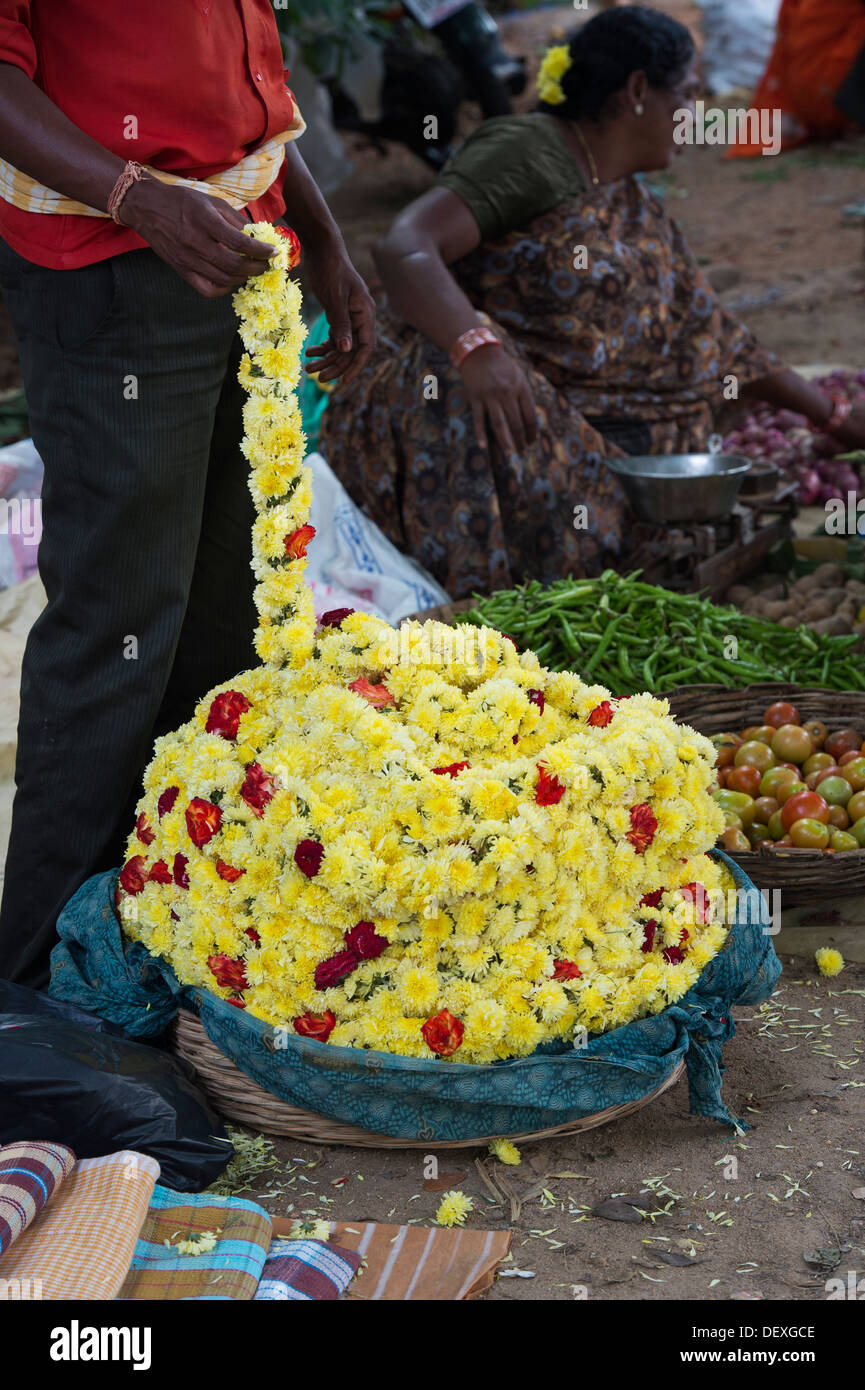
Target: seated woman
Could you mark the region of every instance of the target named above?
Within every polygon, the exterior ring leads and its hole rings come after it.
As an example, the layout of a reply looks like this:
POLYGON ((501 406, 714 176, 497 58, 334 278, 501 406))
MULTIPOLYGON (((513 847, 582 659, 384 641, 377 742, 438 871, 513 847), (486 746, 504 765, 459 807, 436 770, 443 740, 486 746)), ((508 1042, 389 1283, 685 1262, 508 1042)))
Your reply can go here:
POLYGON ((601 13, 543 61, 536 113, 488 121, 464 144, 432 189, 405 209, 374 253, 390 304, 380 319, 378 354, 351 386, 335 390, 323 419, 322 450, 350 493, 398 547, 418 559, 456 598, 535 577, 544 581, 596 572, 625 554, 629 520, 620 486, 605 460, 617 455, 705 450, 716 412, 737 390, 801 412, 852 446, 865 443, 865 404, 836 403, 780 365, 721 305, 699 270, 680 230, 636 173, 666 168, 673 154, 676 113, 691 104, 699 87, 692 39, 684 26, 646 7, 628 6, 601 13))

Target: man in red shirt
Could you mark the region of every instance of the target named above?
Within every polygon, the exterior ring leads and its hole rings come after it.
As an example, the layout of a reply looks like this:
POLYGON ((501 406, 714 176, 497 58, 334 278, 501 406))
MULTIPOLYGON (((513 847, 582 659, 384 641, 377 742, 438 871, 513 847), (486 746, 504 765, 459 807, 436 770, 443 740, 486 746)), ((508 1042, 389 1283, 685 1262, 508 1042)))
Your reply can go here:
POLYGON ((153 738, 183 723, 207 689, 255 663, 251 545, 252 503, 240 444, 242 393, 236 378, 240 353, 230 291, 264 267, 273 249, 242 233, 247 221, 288 219, 300 237, 308 280, 327 314, 330 338, 312 352, 323 380, 353 376, 369 358, 374 334, 373 303, 348 257, 339 231, 292 141, 304 127, 285 80, 279 39, 269 0, 149 0, 146 6, 91 0, 0 0, 0 285, 18 337, 33 438, 45 465, 39 567, 49 602, 29 636, 23 667, 15 802, 0 922, 0 975, 37 987, 46 984, 57 915, 86 877, 119 862, 153 738))

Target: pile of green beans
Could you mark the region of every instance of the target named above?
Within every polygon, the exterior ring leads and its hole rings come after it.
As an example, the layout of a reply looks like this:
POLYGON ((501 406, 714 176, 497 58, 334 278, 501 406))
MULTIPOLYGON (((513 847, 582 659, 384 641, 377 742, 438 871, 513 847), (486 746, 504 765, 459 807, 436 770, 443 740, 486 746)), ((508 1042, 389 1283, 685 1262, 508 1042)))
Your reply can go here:
POLYGON ((865 690, 865 656, 851 649, 860 642, 857 635, 821 636, 804 627, 793 629, 747 615, 730 606, 719 606, 699 595, 678 593, 640 581, 639 570, 626 577, 608 569, 597 579, 562 579, 545 588, 537 581, 485 597, 475 595, 476 606, 457 615, 454 621, 495 628, 536 653, 542 664, 553 671, 571 669, 588 682, 603 685, 614 694, 662 693, 687 684, 719 684, 734 690, 760 681, 776 681, 835 690, 865 690), (728 660, 729 638, 737 639, 737 657, 728 660))

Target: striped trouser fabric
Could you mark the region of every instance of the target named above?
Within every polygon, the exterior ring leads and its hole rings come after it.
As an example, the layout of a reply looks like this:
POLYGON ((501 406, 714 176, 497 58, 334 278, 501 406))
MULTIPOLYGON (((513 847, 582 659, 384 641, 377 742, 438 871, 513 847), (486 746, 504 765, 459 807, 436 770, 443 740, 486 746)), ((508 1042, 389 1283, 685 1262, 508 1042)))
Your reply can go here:
POLYGON ((58 913, 86 877, 119 863, 153 738, 184 721, 207 689, 253 664, 252 503, 240 448, 242 392, 235 378, 240 349, 230 297, 204 300, 149 249, 131 251, 80 269, 54 271, 29 263, 0 241, 0 286, 17 335, 34 442, 45 464, 39 568, 49 602, 29 635, 23 664, 14 809, 0 920, 0 975, 37 988, 46 984, 58 913))

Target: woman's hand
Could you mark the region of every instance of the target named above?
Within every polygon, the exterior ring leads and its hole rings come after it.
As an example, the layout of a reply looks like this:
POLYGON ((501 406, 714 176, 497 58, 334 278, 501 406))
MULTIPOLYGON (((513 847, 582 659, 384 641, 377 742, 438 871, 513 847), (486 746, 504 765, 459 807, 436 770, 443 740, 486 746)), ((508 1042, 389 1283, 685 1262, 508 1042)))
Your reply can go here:
POLYGON ((465 358, 460 371, 472 408, 477 442, 481 448, 488 448, 493 436, 506 457, 522 453, 536 440, 538 432, 537 416, 528 380, 520 366, 500 346, 486 345, 476 349, 465 358))
POLYGON ((124 224, 132 228, 203 297, 214 298, 230 293, 251 276, 261 273, 266 268, 275 248, 251 238, 242 230, 249 222, 224 200, 181 185, 173 185, 148 177, 132 184, 121 205, 119 214, 124 224))
POLYGON ((304 260, 312 288, 326 315, 330 332, 327 341, 307 348, 308 368, 323 383, 341 377, 344 385, 353 381, 371 357, 375 344, 375 304, 363 280, 349 259, 341 241, 310 249, 304 246, 304 260))

